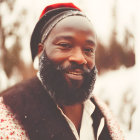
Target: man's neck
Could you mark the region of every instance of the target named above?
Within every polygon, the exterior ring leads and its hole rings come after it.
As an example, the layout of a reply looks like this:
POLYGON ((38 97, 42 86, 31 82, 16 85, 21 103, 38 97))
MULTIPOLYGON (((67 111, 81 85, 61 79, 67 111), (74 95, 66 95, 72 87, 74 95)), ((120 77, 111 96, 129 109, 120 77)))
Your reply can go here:
POLYGON ((79 134, 81 123, 83 111, 83 105, 81 104, 74 104, 76 105, 64 106, 62 107, 63 113, 72 121, 76 128, 79 134))

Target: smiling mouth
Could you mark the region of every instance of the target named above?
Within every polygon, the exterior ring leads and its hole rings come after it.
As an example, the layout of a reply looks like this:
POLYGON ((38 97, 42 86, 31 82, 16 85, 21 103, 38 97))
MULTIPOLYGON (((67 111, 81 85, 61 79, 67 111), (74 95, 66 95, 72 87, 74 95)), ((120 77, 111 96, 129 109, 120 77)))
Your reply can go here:
POLYGON ((74 80, 83 80, 83 72, 80 70, 77 70, 73 71, 69 71, 64 74, 68 77, 67 78, 74 80))
POLYGON ((83 75, 83 73, 79 72, 69 72, 71 71, 67 72, 67 74, 79 75, 83 75))

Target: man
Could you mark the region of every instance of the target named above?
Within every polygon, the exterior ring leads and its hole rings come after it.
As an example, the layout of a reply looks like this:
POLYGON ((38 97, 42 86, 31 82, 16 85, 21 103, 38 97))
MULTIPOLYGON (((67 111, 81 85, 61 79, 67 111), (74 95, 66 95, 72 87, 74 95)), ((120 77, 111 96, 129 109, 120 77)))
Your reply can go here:
POLYGON ((75 6, 71 3, 61 3, 48 6, 44 9, 31 37, 31 46, 32 58, 39 57, 39 67, 38 76, 17 85, 5 91, 1 94, 0 111, 1 115, 0 120, 0 139, 20 139, 43 140, 116 140, 122 140, 124 139, 119 128, 105 105, 96 98, 92 93, 96 77, 95 56, 95 51, 97 46, 95 29, 94 31, 91 23, 85 15, 75 6))

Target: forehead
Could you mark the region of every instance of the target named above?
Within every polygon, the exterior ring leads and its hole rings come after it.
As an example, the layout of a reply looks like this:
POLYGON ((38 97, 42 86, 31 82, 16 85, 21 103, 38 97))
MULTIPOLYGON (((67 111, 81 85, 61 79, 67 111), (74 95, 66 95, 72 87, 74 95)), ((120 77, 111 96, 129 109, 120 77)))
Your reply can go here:
POLYGON ((49 38, 53 38, 62 34, 64 35, 67 34, 71 35, 74 31, 78 36, 79 34, 79 36, 84 34, 85 35, 91 38, 95 38, 94 39, 96 38, 96 34, 93 27, 92 23, 85 17, 79 16, 71 16, 67 17, 63 19, 55 25, 55 26, 50 33, 48 37, 49 38))

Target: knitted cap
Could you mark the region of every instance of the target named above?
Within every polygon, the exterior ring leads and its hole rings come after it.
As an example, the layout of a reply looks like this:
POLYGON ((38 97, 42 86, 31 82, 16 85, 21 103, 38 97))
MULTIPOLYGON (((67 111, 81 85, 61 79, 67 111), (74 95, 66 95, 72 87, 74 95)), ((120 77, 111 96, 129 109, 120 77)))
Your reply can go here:
POLYGON ((40 16, 40 18, 35 27, 32 34, 30 44, 31 48, 32 60, 34 61, 35 56, 38 54, 38 44, 41 43, 41 40, 46 28, 50 25, 51 25, 52 21, 52 19, 54 20, 59 18, 53 18, 57 16, 57 17, 62 13, 70 11, 80 11, 80 9, 73 4, 71 3, 58 3, 56 4, 50 5, 45 8, 42 12, 40 16))

